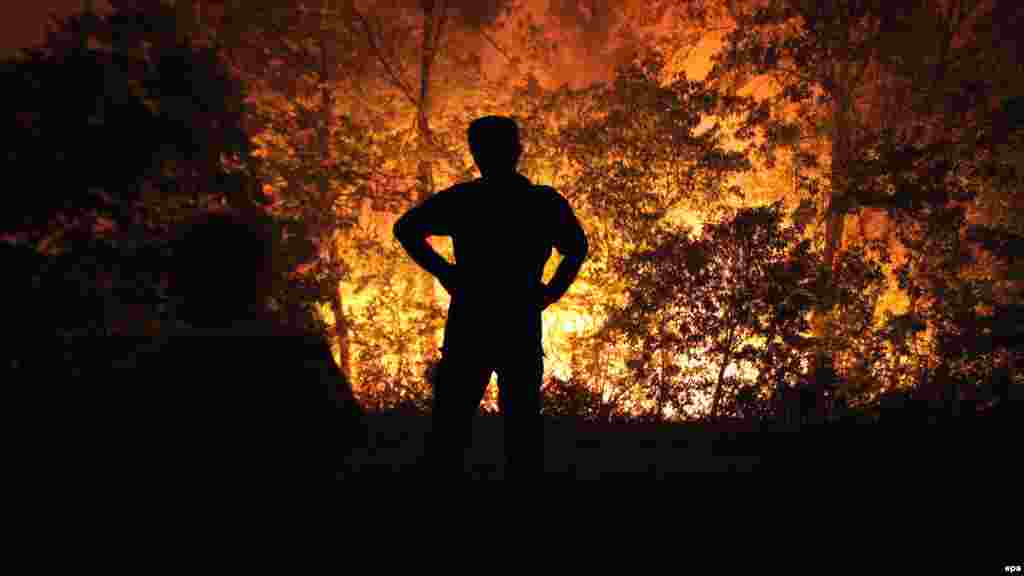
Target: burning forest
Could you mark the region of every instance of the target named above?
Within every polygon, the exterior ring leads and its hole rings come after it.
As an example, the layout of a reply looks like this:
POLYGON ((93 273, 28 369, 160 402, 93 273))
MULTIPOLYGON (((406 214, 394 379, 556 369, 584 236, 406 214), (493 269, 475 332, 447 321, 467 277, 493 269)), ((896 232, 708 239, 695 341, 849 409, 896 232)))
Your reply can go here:
MULTIPOLYGON (((514 119, 522 145, 515 172, 565 200, 585 234, 589 250, 570 288, 542 311, 543 414, 591 422, 776 423, 880 422, 891 405, 919 407, 925 422, 1002 413, 1020 400, 1021 222, 1024 88, 1019 42, 1020 2, 1005 0, 825 0, 420 0, 107 0, 50 23, 43 41, 6 56, 8 174, 34 189, 12 192, 0 235, 19 276, 8 297, 37 303, 16 324, 25 333, 85 342, 101 336, 160 339, 201 325, 177 289, 186 285, 180 235, 211 215, 231 213, 264 235, 260 251, 198 250, 207 262, 193 290, 221 310, 239 302, 288 332, 322 341, 343 393, 363 412, 431 413, 452 297, 444 282, 418 266, 393 232, 401 215, 482 176, 466 135, 473 120, 493 115, 514 119), (246 262, 262 270, 258 295, 239 282, 246 262)), ((542 225, 539 211, 513 226, 491 225, 505 247, 529 243, 542 225)), ((501 413, 500 375, 492 373, 479 410, 501 413)), ((438 233, 427 244, 458 271, 454 239, 438 233)), ((543 266, 543 283, 550 285, 566 255, 556 249, 543 266)), ((511 329, 499 312, 506 302, 480 337, 499 339, 511 329)), ((92 352, 66 360, 73 372, 92 352)))

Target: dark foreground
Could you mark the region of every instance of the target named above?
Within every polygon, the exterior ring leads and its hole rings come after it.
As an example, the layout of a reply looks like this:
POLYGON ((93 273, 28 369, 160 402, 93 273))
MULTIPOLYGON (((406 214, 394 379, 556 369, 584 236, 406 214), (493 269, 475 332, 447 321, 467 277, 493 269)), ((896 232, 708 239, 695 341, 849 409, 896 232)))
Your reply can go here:
MULTIPOLYGON (((690 472, 767 472, 781 474, 894 474, 945 473, 992 474, 1011 473, 1015 440, 1004 425, 981 419, 944 425, 882 426, 875 424, 806 426, 798 430, 740 424, 715 426, 695 424, 591 424, 567 420, 545 420, 545 471, 548 478, 584 480, 637 477, 663 479, 690 472)), ((430 421, 426 415, 374 414, 363 417, 368 436, 365 445, 360 447, 337 469, 337 479, 357 479, 382 475, 415 474, 430 421)), ((503 480, 503 423, 500 416, 479 416, 475 423, 474 444, 466 456, 466 479, 503 480)))

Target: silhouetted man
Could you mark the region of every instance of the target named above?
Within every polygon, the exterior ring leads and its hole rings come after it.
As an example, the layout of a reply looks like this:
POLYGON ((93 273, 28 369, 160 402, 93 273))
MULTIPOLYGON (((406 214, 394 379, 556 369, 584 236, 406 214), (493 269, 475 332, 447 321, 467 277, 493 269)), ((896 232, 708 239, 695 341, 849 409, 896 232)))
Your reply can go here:
MULTIPOLYGON (((180 434, 202 434, 203 451, 212 451, 218 463, 252 455, 260 462, 278 460, 278 466, 263 471, 294 469, 295 465, 306 465, 309 451, 327 440, 327 458, 337 471, 338 459, 329 454, 340 448, 342 457, 364 440, 360 409, 323 336, 283 325, 269 311, 266 304, 274 283, 272 235, 260 218, 230 212, 205 215, 188 224, 175 242, 170 286, 179 319, 187 324, 166 340, 153 367, 153 378, 165 382, 167 398, 188 409, 188 417, 183 416, 180 434), (329 405, 327 436, 311 428, 306 415, 317 388, 326 385, 329 405), (280 463, 281 458, 298 462, 280 463)), ((326 454, 317 452, 311 456, 321 463, 326 454)))
POLYGON ((474 121, 468 129, 469 147, 482 177, 439 192, 403 215, 394 225, 394 234, 412 258, 422 267, 435 276, 451 296, 439 370, 433 398, 433 432, 427 447, 427 459, 441 470, 462 471, 464 451, 471 443, 473 419, 493 371, 499 375, 499 403, 506 422, 505 442, 508 476, 543 471, 543 430, 540 416, 543 361, 541 312, 564 295, 576 277, 589 249, 584 231, 567 201, 551 187, 534 185, 516 170, 522 150, 516 124, 511 118, 488 116, 474 121), (455 263, 449 263, 426 243, 428 236, 449 236, 453 239, 455 263), (543 284, 542 273, 554 247, 564 257, 549 285, 543 284))

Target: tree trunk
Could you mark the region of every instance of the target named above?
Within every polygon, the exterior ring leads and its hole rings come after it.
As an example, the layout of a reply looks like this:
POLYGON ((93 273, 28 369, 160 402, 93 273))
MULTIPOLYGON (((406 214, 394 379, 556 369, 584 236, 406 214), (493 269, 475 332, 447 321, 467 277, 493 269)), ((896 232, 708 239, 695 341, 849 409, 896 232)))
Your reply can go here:
MULTIPOLYGON (((832 117, 833 125, 832 143, 831 190, 826 215, 824 262, 825 271, 831 276, 826 290, 830 290, 834 281, 831 277, 835 269, 836 260, 841 247, 845 222, 847 196, 849 158, 851 153, 852 121, 851 115, 852 101, 851 92, 849 84, 850 64, 846 62, 837 62, 834 66, 835 73, 833 78, 835 87, 832 117)), ((831 337, 831 329, 827 321, 831 311, 824 306, 819 306, 816 312, 813 327, 816 336, 824 341, 831 337)), ((817 353, 817 362, 821 363, 828 353, 823 344, 817 353)))
MULTIPOLYGON (((659 386, 657 392, 657 422, 663 421, 665 404, 669 383, 668 369, 669 365, 668 353, 663 340, 660 354, 661 372, 659 386)), ((662 326, 661 330, 664 334, 664 329, 662 326)))
POLYGON ((785 384, 784 375, 784 369, 781 367, 776 367, 774 375, 775 381, 774 386, 775 416, 778 423, 782 423, 787 422, 786 415, 786 393, 787 389, 785 384))
POLYGON ((780 408, 784 386, 783 377, 783 368, 778 364, 781 354, 778 353, 779 348, 773 344, 778 331, 777 323, 773 322, 765 342, 766 349, 769 354, 769 364, 764 365, 762 370, 758 373, 758 389, 764 389, 765 388, 774 390, 772 397, 772 402, 776 418, 780 416, 781 412, 780 408))
POLYGON ((850 140, 852 135, 851 110, 852 102, 846 82, 846 64, 836 64, 840 70, 838 84, 840 84, 833 112, 834 131, 832 145, 831 190, 827 215, 826 242, 824 259, 829 271, 834 267, 836 257, 840 248, 844 229, 848 178, 847 172, 851 150, 850 140))
POLYGON ((717 416, 721 395, 724 378, 724 373, 731 360, 731 353, 735 328, 731 326, 727 339, 726 347, 723 353, 722 362, 720 368, 716 384, 713 393, 713 398, 710 416, 713 421, 717 416))
MULTIPOLYGON (((434 166, 434 144, 429 122, 433 95, 430 89, 432 67, 445 18, 446 4, 444 0, 435 1, 429 0, 423 3, 424 19, 421 51, 419 93, 417 101, 417 113, 416 122, 418 146, 420 157, 417 170, 417 203, 423 202, 435 193, 434 166)), ((420 270, 417 274, 417 295, 424 303, 433 304, 437 298, 434 278, 429 274, 420 270)), ((429 350, 421 349, 424 358, 429 354, 429 350)), ((436 249, 436 244, 428 238, 428 243, 436 249)))
MULTIPOLYGON (((343 307, 343 299, 340 285, 331 291, 330 306, 335 318, 335 327, 334 334, 338 341, 339 349, 339 367, 346 378, 352 379, 351 360, 351 349, 350 324, 343 307)), ((338 266, 336 262, 331 265, 338 266)))
POLYGON ((601 394, 601 403, 598 416, 599 421, 610 422, 613 410, 613 402, 611 402, 611 393, 608 389, 609 383, 607 377, 608 363, 604 361, 601 353, 602 347, 595 344, 591 348, 592 358, 592 373, 598 380, 598 388, 601 394))
POLYGON ((710 415, 712 421, 717 417, 725 371, 728 364, 728 355, 726 352, 723 357, 714 391, 713 392, 713 401, 710 415))
MULTIPOLYGON (((333 102, 328 84, 330 77, 330 69, 327 49, 326 14, 330 7, 330 0, 324 0, 322 13, 320 45, 321 67, 319 72, 321 88, 321 116, 317 131, 321 166, 326 165, 330 159, 329 142, 333 102)), ((321 221, 321 225, 317 227, 319 239, 327 244, 325 252, 322 246, 321 257, 326 259, 325 264, 336 270, 342 265, 335 243, 335 231, 333 198, 330 192, 330 184, 326 175, 322 171, 317 179, 318 217, 321 221)), ((351 348, 349 334, 349 323, 345 314, 340 286, 333 286, 329 300, 329 305, 335 318, 334 334, 339 346, 339 367, 346 378, 351 378, 351 348)))

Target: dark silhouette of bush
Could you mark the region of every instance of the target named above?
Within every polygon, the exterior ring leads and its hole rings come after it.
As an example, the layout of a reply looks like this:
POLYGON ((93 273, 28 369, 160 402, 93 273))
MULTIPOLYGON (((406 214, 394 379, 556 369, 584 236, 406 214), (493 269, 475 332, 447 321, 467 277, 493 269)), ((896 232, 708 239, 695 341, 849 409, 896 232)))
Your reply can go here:
POLYGON ((585 383, 576 379, 562 380, 556 377, 551 377, 542 386, 543 402, 542 414, 548 416, 574 418, 586 421, 598 421, 602 413, 602 402, 601 395, 587 387, 585 383))

